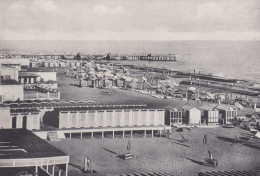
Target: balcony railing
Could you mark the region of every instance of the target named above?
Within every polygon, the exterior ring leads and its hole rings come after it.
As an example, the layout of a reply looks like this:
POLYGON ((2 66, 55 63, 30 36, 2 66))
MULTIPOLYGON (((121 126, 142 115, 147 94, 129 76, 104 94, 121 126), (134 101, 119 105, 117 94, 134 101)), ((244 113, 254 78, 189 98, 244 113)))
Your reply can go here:
POLYGON ((44 93, 40 92, 35 92, 31 93, 32 92, 28 93, 24 93, 24 100, 34 100, 36 99, 40 100, 47 99, 51 100, 56 99, 60 99, 60 92, 48 92, 44 93))

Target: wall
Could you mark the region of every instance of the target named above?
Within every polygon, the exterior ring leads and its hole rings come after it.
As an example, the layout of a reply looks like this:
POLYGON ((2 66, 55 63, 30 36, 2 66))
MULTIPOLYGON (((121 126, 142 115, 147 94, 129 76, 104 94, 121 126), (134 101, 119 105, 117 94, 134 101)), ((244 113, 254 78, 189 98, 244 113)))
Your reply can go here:
POLYGON ((11 79, 18 81, 18 69, 16 68, 1 68, 0 71, 0 75, 4 77, 5 80, 5 76, 8 75, 10 76, 10 80, 11 79))
POLYGON ((12 128, 12 119, 10 115, 10 108, 8 107, 1 107, 0 110, 0 115, 1 113, 0 118, 0 128, 12 128))
POLYGON ((201 111, 197 109, 191 109, 189 115, 189 124, 199 124, 201 120, 201 111))
MULTIPOLYGON (((109 110, 105 111, 98 111, 76 112, 59 112, 59 128, 79 128, 83 127, 87 128, 94 127, 111 127, 138 126, 158 126, 165 125, 165 114, 164 110, 128 110, 127 111, 121 110, 109 110)), ((52 119, 56 119, 53 116, 52 119)))
POLYGON ((23 85, 0 85, 0 95, 3 95, 3 101, 16 101, 19 97, 21 101, 22 99, 23 101, 24 95, 24 90, 23 85))
POLYGON ((36 129, 36 130, 40 129, 40 115, 39 113, 37 114, 24 114, 12 115, 12 117, 15 117, 16 115, 16 128, 22 128, 23 122, 23 117, 26 116, 27 118, 26 125, 26 129, 31 130, 36 129))
POLYGON ((39 76, 45 81, 50 81, 48 80, 53 81, 57 81, 57 76, 56 72, 28 72, 31 73, 35 74, 39 76))

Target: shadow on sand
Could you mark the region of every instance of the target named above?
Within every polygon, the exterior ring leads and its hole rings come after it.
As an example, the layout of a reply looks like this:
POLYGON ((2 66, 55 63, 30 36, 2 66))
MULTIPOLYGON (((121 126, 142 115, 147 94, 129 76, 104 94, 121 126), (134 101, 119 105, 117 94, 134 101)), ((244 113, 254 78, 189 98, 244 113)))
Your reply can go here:
POLYGON ((119 159, 125 160, 124 157, 124 155, 118 155, 115 157, 121 158, 119 159))
POLYGON ((181 159, 182 158, 189 160, 194 163, 201 165, 203 165, 203 162, 202 161, 198 161, 190 158, 182 157, 181 155, 181 159))
POLYGON ((111 153, 117 155, 117 153, 111 150, 104 148, 102 148, 102 149, 111 153))
POLYGON ((84 168, 81 167, 75 164, 71 163, 69 163, 69 165, 80 170, 84 171, 84 168))
POLYGON ((81 86, 77 84, 69 84, 72 86, 80 87, 81 89, 81 86))
POLYGON ((217 140, 218 139, 222 141, 234 143, 236 143, 236 140, 232 138, 226 137, 217 136, 217 140))
POLYGON ((85 172, 84 168, 81 167, 75 164, 71 163, 69 163, 69 165, 80 170, 85 173, 97 173, 97 171, 93 170, 86 170, 85 172))
MULTIPOLYGON (((183 143, 171 142, 175 144, 176 144, 187 147, 191 147, 189 145, 181 144, 183 143)), ((180 142, 179 140, 175 140, 179 142, 180 142)), ((185 142, 183 141, 181 141, 181 142, 185 142)), ((172 138, 172 140, 173 140, 173 139, 172 138)))
POLYGON ((255 145, 248 143, 244 143, 243 145, 251 148, 256 149, 260 151, 260 146, 255 145))
POLYGON ((247 147, 249 147, 255 149, 260 150, 260 146, 252 144, 250 141, 250 138, 246 137, 242 137, 238 138, 241 139, 237 141, 234 139, 226 137, 217 137, 218 139, 226 142, 231 142, 232 144, 239 143, 247 147))

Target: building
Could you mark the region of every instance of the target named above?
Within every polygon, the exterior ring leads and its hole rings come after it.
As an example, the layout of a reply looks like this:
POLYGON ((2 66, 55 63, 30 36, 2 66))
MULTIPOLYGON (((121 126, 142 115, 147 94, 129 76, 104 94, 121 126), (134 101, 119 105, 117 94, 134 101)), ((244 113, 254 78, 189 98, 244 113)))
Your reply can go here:
POLYGON ((92 137, 97 134, 101 134, 102 138, 108 135, 108 134, 114 138, 116 133, 120 133, 123 138, 128 134, 130 138, 137 133, 141 133, 145 138, 148 134, 152 136, 170 132, 171 127, 166 125, 165 124, 165 113, 164 109, 156 108, 149 107, 145 105, 113 104, 90 104, 86 106, 64 107, 66 106, 54 108, 54 111, 49 112, 44 115, 43 119, 43 123, 57 128, 57 133, 62 134, 66 136, 66 138, 72 138, 73 135, 78 135, 81 137, 88 133, 92 137))
POLYGON ((183 113, 183 122, 187 124, 196 125, 200 124, 201 122, 201 111, 198 109, 194 107, 188 106, 184 106, 182 107, 183 113))
POLYGON ((177 108, 172 106, 169 106, 165 107, 165 123, 166 125, 175 126, 181 125, 183 120, 182 119, 182 110, 181 108, 177 108))
POLYGON ((16 67, 14 67, 7 65, 2 64, 1 66, 0 64, 0 74, 1 78, 0 79, 3 80, 14 80, 18 81, 18 70, 20 70, 16 67))
POLYGON ((12 123, 11 129, 12 128, 22 128, 30 130, 39 130, 40 128, 41 121, 40 118, 40 112, 38 109, 34 108, 29 108, 27 109, 11 109, 10 112, 12 123))
POLYGON ((40 77, 37 75, 33 73, 24 72, 20 72, 19 75, 19 83, 24 84, 35 84, 40 81, 40 77))
POLYGON ((21 67, 28 68, 30 64, 29 63, 29 59, 25 58, 1 58, 0 60, 0 64, 6 64, 13 65, 17 65, 17 64, 21 66, 21 67))
MULTIPOLYGON (((19 74, 23 74, 27 73, 28 74, 35 75, 39 76, 41 81, 45 82, 50 81, 57 81, 57 74, 54 70, 50 69, 42 69, 44 68, 38 69, 39 68, 33 69, 31 68, 24 72, 24 71, 19 73, 19 74)), ((22 80, 21 81, 22 83, 22 80)))
POLYGON ((237 115, 237 108, 235 106, 227 105, 220 105, 218 106, 217 107, 218 111, 219 109, 220 118, 222 122, 222 124, 232 124, 236 121, 237 115))
POLYGON ((55 126, 60 129, 65 128, 82 128, 105 127, 119 127, 140 126, 161 126, 165 125, 164 120, 164 110, 162 109, 149 108, 149 107, 142 105, 143 106, 137 105, 98 105, 86 107, 55 108, 52 114, 44 119, 44 123, 55 126))
POLYGON ((40 176, 41 175, 64 176, 68 176, 68 170, 69 156, 64 153, 51 145, 37 136, 31 132, 25 129, 0 129, 0 144, 1 148, 4 147, 4 149, 1 149, 0 162, 0 171, 1 175, 9 176, 10 175, 20 175, 20 173, 28 173, 25 175, 35 175, 35 173, 40 176))
POLYGON ((0 95, 2 95, 2 101, 15 101, 19 99, 19 100, 23 100, 24 98, 24 88, 22 84, 20 84, 15 80, 1 80, 0 85, 0 95))
POLYGON ((3 107, 0 107, 0 111, 1 115, 0 119, 0 128, 8 129, 13 128, 13 129, 18 128, 22 128, 30 130, 39 130, 40 128, 40 112, 39 110, 35 108, 31 109, 32 108, 22 109, 10 109, 10 107, 5 106, 1 106, 3 107))
POLYGON ((218 124, 219 122, 219 112, 217 108, 213 106, 205 105, 203 106, 202 106, 198 109, 201 109, 202 113, 202 116, 201 123, 206 124, 218 124))
POLYGON ((117 88, 118 87, 124 87, 125 83, 125 79, 123 78, 118 78, 116 81, 117 88))

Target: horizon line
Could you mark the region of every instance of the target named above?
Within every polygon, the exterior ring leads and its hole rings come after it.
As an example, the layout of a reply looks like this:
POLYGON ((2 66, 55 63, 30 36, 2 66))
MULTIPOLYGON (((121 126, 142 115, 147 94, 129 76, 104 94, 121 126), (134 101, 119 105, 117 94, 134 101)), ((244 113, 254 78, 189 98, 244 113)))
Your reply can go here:
POLYGON ((235 40, 237 39, 229 40, 218 40, 220 39, 216 40, 209 40, 205 39, 205 40, 192 39, 174 40, 148 40, 150 39, 146 40, 137 40, 133 39, 129 40, 114 40, 108 39, 110 40, 102 39, 91 40, 85 39, 87 40, 81 39, 70 40, 64 39, 58 39, 54 40, 50 39, 51 40, 31 39, 22 39, 12 40, 14 39, 9 40, 4 39, 0 39, 0 41, 116 41, 114 42, 120 41, 118 42, 123 41, 166 41, 164 42, 173 41, 239 41, 237 42, 242 41, 243 43, 243 41, 247 42, 252 41, 252 42, 256 41, 260 41, 260 39, 248 40, 235 40))

